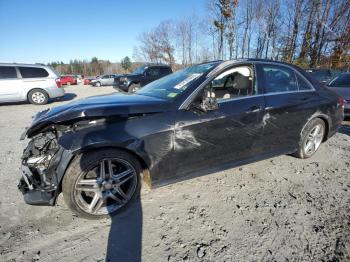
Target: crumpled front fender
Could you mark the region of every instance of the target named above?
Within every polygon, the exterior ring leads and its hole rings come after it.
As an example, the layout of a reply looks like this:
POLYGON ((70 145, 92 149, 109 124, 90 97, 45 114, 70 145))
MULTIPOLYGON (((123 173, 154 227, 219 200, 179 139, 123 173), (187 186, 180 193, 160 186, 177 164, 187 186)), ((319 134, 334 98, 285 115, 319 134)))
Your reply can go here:
POLYGON ((119 148, 129 151, 141 158, 147 167, 151 166, 151 161, 147 153, 145 152, 144 143, 136 137, 132 136, 126 132, 119 129, 108 126, 98 126, 96 127, 88 128, 81 130, 77 132, 71 131, 64 134, 58 139, 58 144, 73 155, 79 154, 88 150, 95 149, 110 147, 119 148))

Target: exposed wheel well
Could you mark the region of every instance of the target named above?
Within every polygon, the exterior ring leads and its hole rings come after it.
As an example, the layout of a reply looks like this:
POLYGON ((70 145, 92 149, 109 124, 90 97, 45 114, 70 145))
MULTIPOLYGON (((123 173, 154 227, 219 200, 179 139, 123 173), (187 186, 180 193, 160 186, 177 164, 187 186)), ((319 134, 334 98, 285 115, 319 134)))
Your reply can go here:
POLYGON ((116 149, 124 151, 132 155, 138 159, 140 163, 142 168, 144 169, 148 169, 148 166, 144 159, 140 156, 134 152, 128 149, 121 147, 101 147, 97 148, 91 148, 84 150, 79 151, 79 154, 84 153, 90 152, 93 151, 97 151, 107 149, 116 149))
POLYGON ((323 116, 319 115, 321 116, 317 116, 314 118, 318 118, 322 120, 325 124, 325 131, 324 136, 322 142, 326 141, 328 137, 329 127, 329 123, 327 118, 323 116))

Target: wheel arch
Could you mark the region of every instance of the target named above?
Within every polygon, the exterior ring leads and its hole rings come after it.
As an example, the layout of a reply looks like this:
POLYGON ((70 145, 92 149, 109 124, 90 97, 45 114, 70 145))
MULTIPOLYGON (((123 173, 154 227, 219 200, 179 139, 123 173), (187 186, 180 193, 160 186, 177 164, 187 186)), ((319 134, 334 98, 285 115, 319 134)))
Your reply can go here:
POLYGON ((139 82, 141 81, 134 80, 130 81, 130 82, 128 86, 128 89, 131 85, 135 84, 133 85, 138 85, 141 83, 139 82))
POLYGON ((318 118, 322 120, 325 124, 325 133, 322 142, 326 141, 328 139, 329 129, 330 131, 331 120, 329 116, 328 115, 321 112, 316 112, 307 120, 303 127, 302 131, 303 131, 306 125, 312 120, 316 118, 318 118))
POLYGON ((148 159, 135 151, 121 146, 107 145, 102 144, 100 145, 94 145, 94 147, 89 147, 89 146, 81 148, 72 152, 67 150, 63 151, 64 162, 62 163, 57 171, 58 179, 58 185, 59 191, 58 193, 62 192, 62 184, 63 178, 66 174, 67 170, 76 157, 81 154, 95 151, 111 149, 123 151, 135 157, 139 162, 143 170, 143 180, 151 187, 151 180, 150 176, 149 171, 150 164, 148 159))
POLYGON ((41 91, 47 94, 48 98, 50 98, 50 96, 48 92, 44 89, 39 87, 35 87, 30 89, 27 91, 26 97, 29 102, 29 95, 32 91, 37 90, 41 91))

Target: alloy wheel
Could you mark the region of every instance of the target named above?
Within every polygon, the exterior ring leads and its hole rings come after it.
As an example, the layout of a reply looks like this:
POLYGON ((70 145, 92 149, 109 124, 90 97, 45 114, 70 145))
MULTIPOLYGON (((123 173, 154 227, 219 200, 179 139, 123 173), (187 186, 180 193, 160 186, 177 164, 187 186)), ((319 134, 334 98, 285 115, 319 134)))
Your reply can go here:
POLYGON ((76 182, 74 190, 74 197, 77 204, 84 212, 95 215, 103 215, 111 213, 119 209, 127 203, 131 199, 135 192, 137 187, 137 175, 135 169, 129 163, 124 160, 115 158, 101 160, 99 164, 94 166, 87 171, 82 173, 76 182))
POLYGON ((43 93, 39 92, 34 92, 32 95, 32 102, 33 100, 36 104, 40 104, 44 102, 45 101, 45 97, 43 93))
POLYGON ((322 142, 324 134, 324 126, 320 124, 317 124, 314 128, 313 127, 307 136, 307 137, 304 144, 304 151, 306 155, 311 155, 315 152, 316 152, 322 142))

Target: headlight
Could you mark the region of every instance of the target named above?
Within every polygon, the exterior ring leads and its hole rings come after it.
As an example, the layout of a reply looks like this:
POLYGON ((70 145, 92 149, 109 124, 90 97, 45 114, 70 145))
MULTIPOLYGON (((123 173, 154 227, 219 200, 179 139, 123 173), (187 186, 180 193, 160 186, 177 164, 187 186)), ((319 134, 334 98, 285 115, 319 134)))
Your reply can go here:
POLYGON ((127 80, 127 78, 125 77, 121 77, 120 80, 120 82, 126 82, 127 80))

